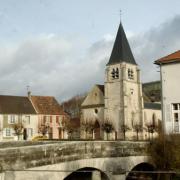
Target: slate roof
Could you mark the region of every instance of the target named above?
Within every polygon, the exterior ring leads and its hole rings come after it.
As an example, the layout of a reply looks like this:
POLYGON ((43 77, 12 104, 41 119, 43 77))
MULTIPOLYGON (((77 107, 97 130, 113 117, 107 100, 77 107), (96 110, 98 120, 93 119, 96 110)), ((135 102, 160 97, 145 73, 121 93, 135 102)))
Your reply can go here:
POLYGON ((131 50, 125 33, 123 27, 121 23, 120 23, 119 27, 114 44, 111 55, 109 61, 107 65, 110 65, 118 63, 125 62, 132 64, 133 64, 137 65, 136 64, 134 57, 131 50))
POLYGON ((148 109, 161 110, 161 104, 157 103, 153 103, 147 102, 149 103, 144 103, 144 109, 148 109))
POLYGON ((157 65, 170 63, 176 62, 180 62, 180 50, 179 50, 175 52, 170 54, 155 61, 155 64, 159 64, 157 65))
POLYGON ((38 114, 44 114, 53 115, 57 115, 64 114, 62 109, 59 104, 54 97, 50 96, 32 96, 30 97, 34 107, 36 110, 38 114))
POLYGON ((96 85, 102 92, 104 96, 104 85, 101 85, 98 84, 96 85))
POLYGON ((17 96, 1 95, 0 96, 0 113, 3 114, 36 114, 36 112, 28 98, 29 97, 17 96))

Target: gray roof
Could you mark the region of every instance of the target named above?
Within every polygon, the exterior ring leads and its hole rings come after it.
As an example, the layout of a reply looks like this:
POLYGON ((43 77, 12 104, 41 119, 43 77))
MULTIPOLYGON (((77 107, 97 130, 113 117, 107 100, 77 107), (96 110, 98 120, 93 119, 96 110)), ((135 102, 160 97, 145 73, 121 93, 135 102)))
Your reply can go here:
POLYGON ((136 66, 136 63, 133 55, 130 48, 126 35, 123 28, 122 24, 120 23, 119 27, 115 41, 111 55, 109 61, 107 65, 115 64, 117 63, 126 62, 131 64, 135 64, 136 66))
POLYGON ((104 85, 96 84, 98 88, 102 91, 102 92, 104 96, 104 85))
POLYGON ((148 109, 161 110, 161 104, 157 103, 144 103, 144 109, 148 109))

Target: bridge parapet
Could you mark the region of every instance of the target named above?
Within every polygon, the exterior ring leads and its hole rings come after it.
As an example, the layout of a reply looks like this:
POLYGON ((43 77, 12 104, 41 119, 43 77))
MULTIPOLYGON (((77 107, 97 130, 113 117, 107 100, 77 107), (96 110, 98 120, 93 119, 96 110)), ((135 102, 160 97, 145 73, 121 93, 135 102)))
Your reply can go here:
POLYGON ((32 168, 41 166, 54 164, 64 162, 79 160, 83 159, 104 158, 118 157, 137 156, 148 156, 148 142, 142 142, 120 141, 68 141, 66 142, 45 142, 38 144, 37 142, 35 145, 29 144, 31 145, 21 146, 19 143, 18 147, 12 147, 0 148, 0 165, 2 170, 12 169, 13 170, 32 168))

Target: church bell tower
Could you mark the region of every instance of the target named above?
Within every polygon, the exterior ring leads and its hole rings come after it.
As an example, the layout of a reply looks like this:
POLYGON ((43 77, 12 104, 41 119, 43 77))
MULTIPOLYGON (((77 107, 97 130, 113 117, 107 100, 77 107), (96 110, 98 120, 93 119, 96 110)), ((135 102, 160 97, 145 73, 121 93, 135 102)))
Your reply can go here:
POLYGON ((122 24, 120 23, 117 34, 112 51, 109 61, 106 66, 105 77, 105 108, 104 121, 108 121, 112 123, 116 135, 115 135, 117 139, 124 139, 123 127, 127 127, 129 129, 126 133, 126 139, 132 139, 135 134, 134 129, 135 125, 140 125, 141 127, 143 122, 142 117, 142 111, 143 105, 142 94, 142 90, 140 80, 140 72, 137 64, 132 53, 127 39, 122 24))

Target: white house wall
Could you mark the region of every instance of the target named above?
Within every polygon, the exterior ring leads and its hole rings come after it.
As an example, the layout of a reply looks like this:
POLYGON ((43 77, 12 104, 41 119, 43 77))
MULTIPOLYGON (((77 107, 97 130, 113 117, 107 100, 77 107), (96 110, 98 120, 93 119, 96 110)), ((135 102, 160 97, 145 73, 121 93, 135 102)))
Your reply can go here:
MULTIPOLYGON (((180 77, 180 64, 178 63, 173 63, 169 64, 161 65, 162 84, 162 88, 163 92, 162 91, 163 97, 163 116, 165 124, 165 129, 166 133, 172 133, 174 132, 173 125, 174 122, 172 112, 172 104, 175 103, 180 103, 180 91, 179 87, 180 77)), ((179 120, 180 122, 180 119, 179 120)))

